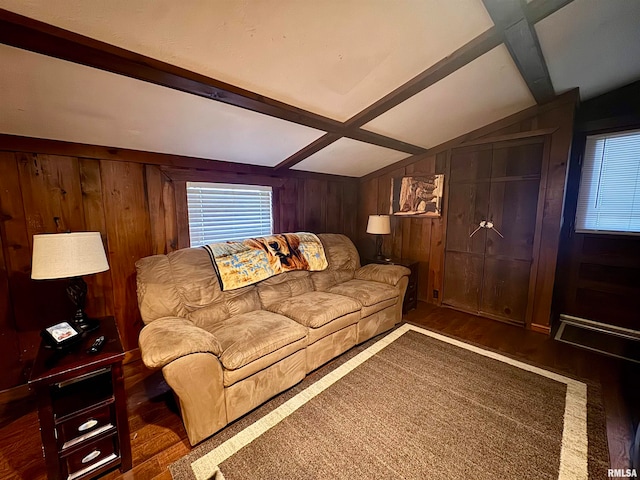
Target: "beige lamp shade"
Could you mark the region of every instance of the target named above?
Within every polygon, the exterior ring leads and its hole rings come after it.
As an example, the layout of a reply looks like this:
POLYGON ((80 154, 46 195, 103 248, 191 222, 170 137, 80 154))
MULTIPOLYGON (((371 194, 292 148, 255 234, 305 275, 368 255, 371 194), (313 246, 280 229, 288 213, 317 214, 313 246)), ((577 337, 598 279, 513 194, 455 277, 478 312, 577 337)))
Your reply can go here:
POLYGON ((367 229, 366 232, 372 234, 391 234, 390 219, 389 215, 370 215, 368 221, 367 229))
POLYGON ((100 232, 74 232, 72 233, 46 234, 38 234, 33 237, 32 279, 55 279, 75 277, 107 271, 109 267, 101 237, 100 232))

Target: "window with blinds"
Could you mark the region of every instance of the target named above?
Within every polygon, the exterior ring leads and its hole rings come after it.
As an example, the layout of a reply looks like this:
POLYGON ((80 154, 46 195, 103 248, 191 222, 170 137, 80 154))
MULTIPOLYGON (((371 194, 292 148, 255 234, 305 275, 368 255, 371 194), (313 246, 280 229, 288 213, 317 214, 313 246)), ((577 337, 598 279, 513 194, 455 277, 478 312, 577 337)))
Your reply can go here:
POLYGON ((640 130, 612 134, 589 136, 587 137, 578 197, 575 226, 576 232, 593 233, 640 233, 640 130))
POLYGON ((193 182, 187 182, 187 195, 190 241, 192 247, 225 241, 235 241, 253 237, 272 235, 272 188, 268 186, 241 185, 193 182))

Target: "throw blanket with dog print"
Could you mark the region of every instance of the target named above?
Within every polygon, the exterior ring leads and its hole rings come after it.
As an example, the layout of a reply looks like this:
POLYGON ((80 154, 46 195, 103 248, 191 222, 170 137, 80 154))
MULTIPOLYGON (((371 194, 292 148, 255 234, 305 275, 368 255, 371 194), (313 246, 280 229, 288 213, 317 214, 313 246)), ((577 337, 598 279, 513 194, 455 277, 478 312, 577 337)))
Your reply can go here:
POLYGON ((303 270, 318 271, 326 269, 328 265, 322 243, 315 234, 302 233, 289 233, 249 239, 239 242, 231 242, 210 244, 203 247, 208 251, 222 290, 231 290, 247 286, 281 273, 293 270, 303 270))

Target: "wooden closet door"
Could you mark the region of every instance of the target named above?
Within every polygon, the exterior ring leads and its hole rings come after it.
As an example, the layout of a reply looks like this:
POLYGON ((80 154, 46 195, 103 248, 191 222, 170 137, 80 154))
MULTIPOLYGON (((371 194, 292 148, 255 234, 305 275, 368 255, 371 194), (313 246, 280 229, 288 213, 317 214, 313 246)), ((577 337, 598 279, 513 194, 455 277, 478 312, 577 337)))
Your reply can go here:
POLYGON ((543 166, 544 138, 538 137, 456 149, 452 151, 450 170, 447 234, 443 296, 443 304, 463 310, 514 323, 524 324, 531 306, 530 291, 538 226, 542 211, 539 196, 543 166), (493 222, 494 229, 482 228, 470 237, 482 220, 493 222))
POLYGON ((525 323, 529 298, 529 290, 538 208, 538 201, 544 144, 541 139, 532 144, 530 139, 525 143, 520 142, 494 145, 490 199, 487 219, 493 222, 495 228, 486 230, 485 252, 482 289, 479 310, 481 314, 523 324, 525 323), (503 234, 503 239, 497 232, 503 234))
POLYGON ((456 149, 452 152, 450 170, 447 234, 443 296, 443 303, 465 310, 477 312, 481 296, 486 231, 482 228, 471 237, 469 236, 486 216, 489 204, 492 151, 491 144, 486 146, 456 149))

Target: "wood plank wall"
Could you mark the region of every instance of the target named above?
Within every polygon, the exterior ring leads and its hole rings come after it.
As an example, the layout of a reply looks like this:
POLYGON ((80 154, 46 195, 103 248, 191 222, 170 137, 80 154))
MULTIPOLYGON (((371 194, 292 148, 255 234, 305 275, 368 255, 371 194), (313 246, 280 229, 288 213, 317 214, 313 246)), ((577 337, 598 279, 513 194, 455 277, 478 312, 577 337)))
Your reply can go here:
POLYGON ((127 162, 127 152, 115 156, 100 148, 58 143, 47 153, 48 141, 33 140, 34 151, 28 151, 29 142, 12 152, 15 142, 0 138, 0 363, 3 367, 0 377, 0 390, 24 383, 39 342, 39 331, 46 326, 64 319, 70 309, 65 292, 66 281, 35 281, 30 279, 32 234, 71 231, 100 231, 107 251, 110 271, 85 277, 89 287, 87 311, 90 316, 115 315, 126 350, 135 349, 142 324, 138 311, 136 294, 135 263, 140 257, 165 253, 188 246, 185 180, 269 184, 274 186, 274 228, 277 232, 300 231, 343 233, 356 240, 357 180, 319 175, 271 176, 236 173, 227 164, 224 171, 207 167, 207 160, 193 161, 197 168, 188 168, 188 161, 150 153, 153 163, 146 163, 144 155, 137 153, 127 162), (62 155, 63 151, 73 151, 75 155, 62 155))
POLYGON ((581 167, 580 162, 588 135, 625 130, 634 130, 640 128, 640 80, 631 84, 582 103, 576 115, 576 127, 574 137, 574 145, 567 184, 567 199, 565 203, 565 216, 568 220, 563 228, 561 239, 562 262, 557 272, 557 312, 597 321, 615 326, 640 331, 640 236, 634 235, 578 234, 573 231, 573 221, 576 211, 581 167))
POLYGON ((385 239, 384 250, 387 256, 410 258, 420 261, 418 299, 440 305, 442 297, 448 186, 447 176, 449 156, 452 148, 466 144, 504 140, 544 133, 551 136, 550 163, 546 186, 546 200, 544 206, 538 273, 535 284, 533 322, 527 327, 545 333, 549 332, 551 309, 566 172, 571 143, 575 105, 577 100, 576 92, 559 97, 549 104, 533 107, 436 147, 430 149, 427 155, 398 163, 395 169, 385 169, 378 174, 362 177, 360 185, 358 220, 358 245, 362 255, 370 255, 373 251, 373 238, 365 233, 368 214, 387 214, 389 210, 390 179, 395 176, 407 175, 413 173, 445 173, 445 189, 443 203, 443 216, 439 219, 415 218, 392 218, 392 234, 385 239), (434 290, 438 290, 438 298, 434 297, 434 290))

